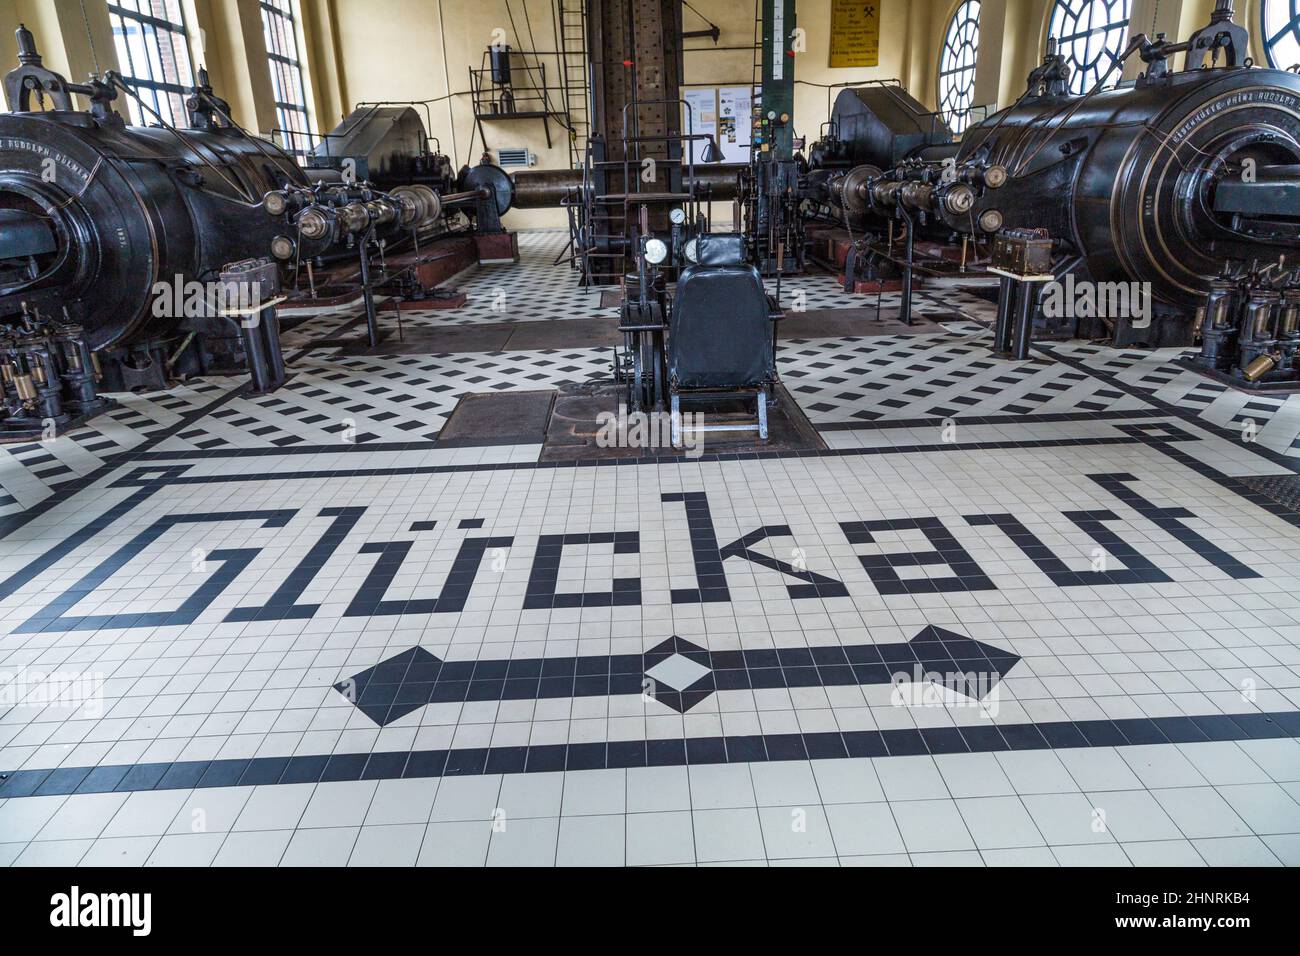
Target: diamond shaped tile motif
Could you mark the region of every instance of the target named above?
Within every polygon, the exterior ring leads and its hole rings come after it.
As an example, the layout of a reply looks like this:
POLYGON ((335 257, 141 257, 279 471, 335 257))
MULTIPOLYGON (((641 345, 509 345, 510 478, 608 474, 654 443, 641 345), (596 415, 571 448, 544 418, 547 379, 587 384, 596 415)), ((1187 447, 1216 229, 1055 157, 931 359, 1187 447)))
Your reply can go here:
POLYGON ((680 654, 674 654, 646 672, 657 683, 665 684, 674 690, 681 691, 693 685, 709 672, 709 669, 680 654))
POLYGON ((380 726, 385 726, 427 705, 431 698, 435 682, 442 668, 442 661, 422 648, 414 647, 333 685, 335 689, 380 726))
POLYGON ((646 695, 679 713, 684 713, 714 693, 715 684, 709 651, 675 636, 645 653, 645 675, 652 683, 647 686, 646 695))
POLYGON ((912 638, 908 645, 916 657, 918 674, 921 678, 940 683, 948 689, 976 700, 982 699, 1021 659, 1018 655, 975 640, 966 636, 931 625, 925 628, 912 638))

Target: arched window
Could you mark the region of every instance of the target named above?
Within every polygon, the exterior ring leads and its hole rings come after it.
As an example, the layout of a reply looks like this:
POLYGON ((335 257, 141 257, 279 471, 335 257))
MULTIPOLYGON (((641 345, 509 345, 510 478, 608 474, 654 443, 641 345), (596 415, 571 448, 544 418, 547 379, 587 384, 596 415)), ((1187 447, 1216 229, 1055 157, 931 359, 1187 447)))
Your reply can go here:
MULTIPOLYGON (((1072 68, 1070 91, 1077 94, 1087 93, 1107 73, 1123 51, 1126 42, 1133 0, 1057 0, 1053 8, 1048 35, 1058 40, 1059 50, 1072 68)), ((1110 76, 1112 82, 1120 79, 1117 71, 1110 76)))
POLYGON ((1261 10, 1263 43, 1268 63, 1277 69, 1290 69, 1300 63, 1300 0, 1263 0, 1261 10))
POLYGON ((979 0, 964 0, 957 9, 949 24, 940 57, 938 85, 938 97, 940 112, 954 134, 960 135, 969 124, 974 103, 975 80, 979 41, 979 22, 981 5, 979 0))
POLYGON ((303 64, 299 51, 296 28, 298 13, 297 0, 260 0, 266 46, 276 104, 278 126, 285 150, 303 158, 312 145, 311 125, 303 75, 303 64))
POLYGON ((144 110, 134 98, 127 98, 132 122, 139 125, 154 125, 161 119, 172 126, 183 127, 188 126, 188 115, 184 102, 194 81, 185 16, 180 0, 111 0, 108 8, 121 75, 148 108, 144 110))

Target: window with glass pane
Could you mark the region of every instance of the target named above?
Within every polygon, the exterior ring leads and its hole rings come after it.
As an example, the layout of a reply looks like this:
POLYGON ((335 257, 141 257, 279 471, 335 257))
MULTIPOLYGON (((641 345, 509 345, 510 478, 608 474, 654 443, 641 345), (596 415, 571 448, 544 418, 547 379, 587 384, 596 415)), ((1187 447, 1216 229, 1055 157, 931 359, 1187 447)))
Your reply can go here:
POLYGON ((160 119, 171 125, 183 127, 189 124, 183 100, 194 82, 186 25, 180 0, 111 0, 108 5, 119 69, 124 79, 135 91, 144 105, 128 97, 130 113, 134 124, 157 124, 160 119))
MULTIPOLYGON (((1126 42, 1132 9, 1132 0, 1057 0, 1050 21, 1049 36, 1058 39, 1059 50, 1072 68, 1070 91, 1079 95, 1090 91, 1118 60, 1126 42)), ((1108 77, 1111 84, 1121 79, 1118 69, 1108 77)))
POLYGON ((284 149, 298 156, 305 156, 312 145, 310 121, 296 30, 296 0, 261 0, 263 25, 276 105, 279 133, 284 149))
POLYGON ((955 135, 963 133, 970 121, 974 98, 976 68, 979 40, 980 3, 976 0, 966 0, 957 9, 949 25, 940 57, 939 86, 939 104, 944 120, 955 135))
POLYGON ((1262 35, 1266 56, 1270 65, 1279 69, 1293 69, 1300 65, 1300 0, 1265 0, 1261 7, 1262 35))

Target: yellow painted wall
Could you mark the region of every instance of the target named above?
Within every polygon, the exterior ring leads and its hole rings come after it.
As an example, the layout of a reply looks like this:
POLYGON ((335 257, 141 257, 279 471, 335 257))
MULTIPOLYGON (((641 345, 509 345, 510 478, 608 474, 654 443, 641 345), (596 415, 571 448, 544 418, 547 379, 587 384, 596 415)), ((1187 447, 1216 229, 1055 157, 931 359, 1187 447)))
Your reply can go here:
POLYGON ((4 72, 17 65, 17 48, 14 34, 21 22, 32 31, 46 67, 62 74, 72 82, 85 82, 94 71, 103 72, 117 67, 106 5, 91 2, 87 4, 84 17, 80 0, 0 0, 0 63, 4 72))
MULTIPOLYGON (((320 128, 329 129, 357 100, 438 98, 468 89, 468 68, 478 66, 495 28, 515 47, 557 48, 552 23, 552 0, 526 0, 534 38, 530 42, 521 0, 514 0, 515 24, 511 23, 504 0, 300 0, 310 99, 320 128)), ((807 34, 808 50, 797 60, 796 120, 802 132, 813 131, 826 117, 826 91, 814 85, 897 77, 922 101, 933 106, 937 52, 949 18, 960 0, 879 0, 883 11, 881 64, 871 69, 829 68, 830 0, 801 0, 797 21, 807 34)), ((196 63, 206 64, 220 93, 231 102, 237 120, 251 129, 269 130, 275 122, 256 0, 184 0, 196 63)), ((82 0, 0 0, 0 63, 14 62, 13 31, 20 20, 33 29, 47 65, 76 81, 116 65, 104 0, 85 0, 85 21, 82 0), (87 41, 87 19, 93 42, 87 41)), ((705 38, 685 41, 686 85, 731 85, 746 82, 753 73, 754 0, 695 0, 693 5, 722 29, 717 46, 705 38)), ((996 83, 985 88, 1002 103, 1019 94, 1026 72, 1039 62, 1052 0, 984 0, 985 9, 1003 8, 998 36, 984 36, 981 62, 993 57, 996 83)), ((1154 27, 1180 37, 1207 20, 1215 0, 1134 0, 1134 29, 1151 32, 1154 27)), ((435 105, 435 134, 465 160, 473 127, 467 96, 454 96, 435 105)), ((562 141, 548 153, 540 128, 501 123, 488 142, 534 147, 542 167, 568 157, 562 141)), ((1261 0, 1238 2, 1238 20, 1255 30, 1261 0)), ((704 21, 689 9, 684 14, 686 29, 702 29, 704 21)), ((559 64, 553 55, 536 57, 553 77, 559 64)), ((1262 59, 1257 36, 1254 57, 1262 59)))
POLYGON ((207 68, 210 80, 217 94, 230 103, 233 118, 251 132, 270 133, 276 126, 273 90, 267 61, 258 0, 184 0, 195 66, 207 68))

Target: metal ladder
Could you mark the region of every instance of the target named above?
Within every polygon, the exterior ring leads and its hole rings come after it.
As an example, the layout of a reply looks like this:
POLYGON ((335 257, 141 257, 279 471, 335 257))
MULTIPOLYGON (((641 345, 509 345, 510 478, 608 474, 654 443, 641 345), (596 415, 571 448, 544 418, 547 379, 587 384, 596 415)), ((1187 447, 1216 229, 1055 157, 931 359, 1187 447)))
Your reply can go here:
POLYGON ((571 168, 580 168, 583 162, 586 139, 590 133, 588 60, 586 46, 586 0, 553 0, 556 29, 559 41, 560 74, 565 113, 571 130, 569 136, 569 158, 571 168))

